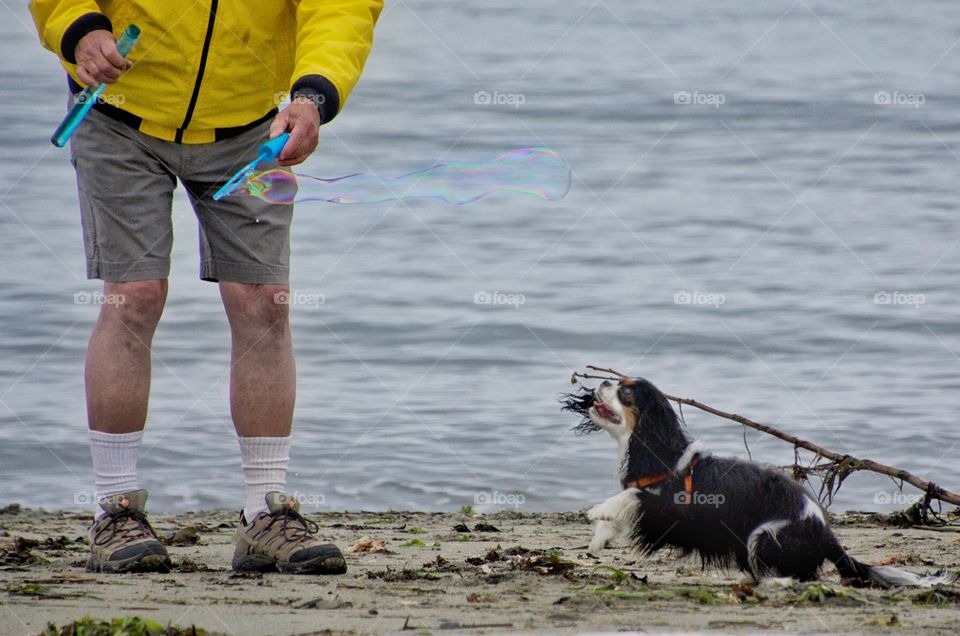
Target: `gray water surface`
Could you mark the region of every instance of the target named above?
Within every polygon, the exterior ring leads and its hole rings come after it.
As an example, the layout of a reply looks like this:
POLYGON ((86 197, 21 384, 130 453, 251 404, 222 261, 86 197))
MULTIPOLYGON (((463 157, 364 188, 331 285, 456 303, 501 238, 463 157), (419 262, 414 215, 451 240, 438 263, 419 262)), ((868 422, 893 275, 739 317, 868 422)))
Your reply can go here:
MULTIPOLYGON (((365 170, 393 177, 443 160, 480 161, 522 146, 547 145, 567 158, 575 171, 571 193, 558 204, 502 193, 459 208, 431 200, 374 206, 299 205, 295 216, 292 284, 293 293, 325 302, 292 307, 300 386, 290 483, 310 509, 489 509, 515 505, 526 511, 580 509, 616 492, 614 446, 607 436, 575 437, 557 402, 573 370, 591 362, 646 376, 665 390, 763 421, 834 450, 897 465, 960 491, 958 408, 960 404, 959 248, 960 140, 960 20, 942 3, 714 2, 433 2, 388 1, 365 75, 341 115, 321 132, 321 148, 301 169, 327 178, 365 170), (475 304, 480 292, 515 294, 516 306, 475 304)), ((85 343, 98 309, 74 297, 100 288, 85 278, 75 188, 67 153, 47 141, 64 112, 65 81, 53 55, 40 48, 25 6, 13 5, 1 22, 3 142, 0 146, 0 339, 0 501, 59 509, 88 509, 93 477, 86 442, 82 371, 85 343)), ((194 214, 180 191, 174 205, 176 241, 168 307, 155 339, 153 389, 140 476, 157 511, 240 506, 243 490, 237 449, 227 407, 229 334, 215 285, 199 282, 194 214)), ((832 509, 888 509, 906 504, 890 479, 860 473, 846 482, 832 509)), ((715 453, 747 457, 739 425, 686 408, 688 429, 715 453)), ((754 460, 785 465, 794 457, 789 445, 751 431, 746 437, 754 460)))

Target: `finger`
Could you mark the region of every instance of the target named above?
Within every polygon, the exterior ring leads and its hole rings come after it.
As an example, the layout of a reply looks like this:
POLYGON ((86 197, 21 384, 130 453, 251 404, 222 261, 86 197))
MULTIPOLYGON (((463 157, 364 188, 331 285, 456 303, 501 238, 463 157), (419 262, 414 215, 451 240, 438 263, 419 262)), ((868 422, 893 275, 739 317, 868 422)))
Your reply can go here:
POLYGON ((318 131, 312 123, 304 119, 299 119, 295 123, 291 136, 291 141, 297 145, 289 146, 290 151, 286 156, 280 158, 290 159, 297 157, 305 157, 312 153, 316 147, 318 142, 318 131))
POLYGON ((278 158, 281 161, 289 160, 295 156, 302 154, 303 132, 296 124, 290 131, 290 138, 284 146, 278 158))
POLYGON ((288 116, 284 110, 276 116, 271 124, 269 132, 269 138, 274 138, 286 131, 288 124, 288 116))
POLYGON ((304 161, 315 151, 317 143, 309 143, 304 143, 292 149, 288 156, 279 158, 279 162, 281 166, 286 166, 298 164, 304 161))
POLYGON ((286 162, 300 163, 312 154, 317 144, 302 141, 292 146, 293 138, 285 147, 278 159, 281 163, 286 162))
POLYGON ((308 131, 300 124, 296 122, 291 132, 290 141, 286 144, 279 158, 286 165, 291 165, 302 162, 311 152, 308 131))
POLYGON ((281 160, 277 163, 282 167, 287 167, 299 164, 306 160, 310 155, 310 153, 304 153, 285 160, 281 160))
POLYGON ((109 83, 117 81, 122 74, 122 71, 118 69, 108 62, 107 62, 105 58, 100 58, 97 62, 97 72, 94 74, 102 79, 100 80, 109 83))
POLYGON ((309 152, 301 151, 290 152, 290 156, 282 159, 278 159, 278 162, 282 165, 291 165, 294 163, 298 163, 306 159, 310 154, 309 152))
POLYGON ((77 74, 80 80, 86 85, 92 87, 96 87, 99 83, 84 67, 80 66, 77 69, 77 74))
POLYGON ((101 83, 110 84, 115 83, 116 80, 105 75, 98 70, 90 73, 97 85, 101 83))
POLYGON ((128 70, 133 65, 122 56, 113 41, 106 40, 100 44, 100 53, 112 66, 120 71, 128 70))

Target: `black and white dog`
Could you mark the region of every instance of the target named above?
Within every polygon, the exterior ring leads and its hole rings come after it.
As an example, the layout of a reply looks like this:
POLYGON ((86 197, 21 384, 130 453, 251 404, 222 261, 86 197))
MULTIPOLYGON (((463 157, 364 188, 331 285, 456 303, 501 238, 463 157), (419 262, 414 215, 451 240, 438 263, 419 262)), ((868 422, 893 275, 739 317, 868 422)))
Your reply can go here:
POLYGON ((649 554, 668 547, 683 555, 698 553, 705 566, 738 567, 758 581, 765 577, 790 577, 801 580, 816 580, 824 560, 833 562, 842 577, 885 586, 951 584, 957 576, 922 576, 891 567, 866 565, 849 556, 831 529, 816 498, 782 472, 745 461, 709 456, 688 438, 667 398, 651 383, 643 378, 622 378, 617 385, 606 380, 596 388, 562 396, 563 409, 582 416, 577 432, 607 431, 618 443, 622 492, 593 507, 587 514, 597 525, 588 551, 596 556, 613 538, 625 535, 642 554, 649 554))

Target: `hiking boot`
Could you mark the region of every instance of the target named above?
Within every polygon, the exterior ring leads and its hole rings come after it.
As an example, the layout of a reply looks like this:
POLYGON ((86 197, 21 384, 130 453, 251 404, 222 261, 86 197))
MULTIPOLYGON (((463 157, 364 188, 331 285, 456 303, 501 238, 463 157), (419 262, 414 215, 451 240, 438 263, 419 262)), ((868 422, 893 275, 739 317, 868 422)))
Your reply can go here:
POLYGON ((99 505, 106 513, 95 520, 90 532, 90 555, 87 566, 87 571, 108 572, 169 572, 171 564, 167 551, 159 541, 155 532, 147 520, 144 511, 148 493, 142 489, 115 495, 101 499, 99 505))
POLYGON ((298 503, 294 498, 283 492, 273 491, 264 496, 269 510, 257 515, 249 525, 241 514, 232 566, 235 571, 276 571, 299 574, 341 574, 346 572, 346 563, 340 550, 332 543, 322 543, 313 536, 319 531, 317 524, 304 518, 298 511, 298 503))

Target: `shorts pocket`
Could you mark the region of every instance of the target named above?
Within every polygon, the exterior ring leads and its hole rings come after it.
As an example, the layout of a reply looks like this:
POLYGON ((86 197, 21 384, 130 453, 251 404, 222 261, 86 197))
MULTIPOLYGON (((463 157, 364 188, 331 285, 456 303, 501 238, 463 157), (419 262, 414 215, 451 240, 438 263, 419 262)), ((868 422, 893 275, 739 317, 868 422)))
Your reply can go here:
POLYGON ((80 202, 81 220, 83 239, 85 254, 88 263, 96 262, 99 258, 99 251, 97 243, 97 233, 95 213, 95 207, 88 193, 82 189, 78 190, 80 202))

